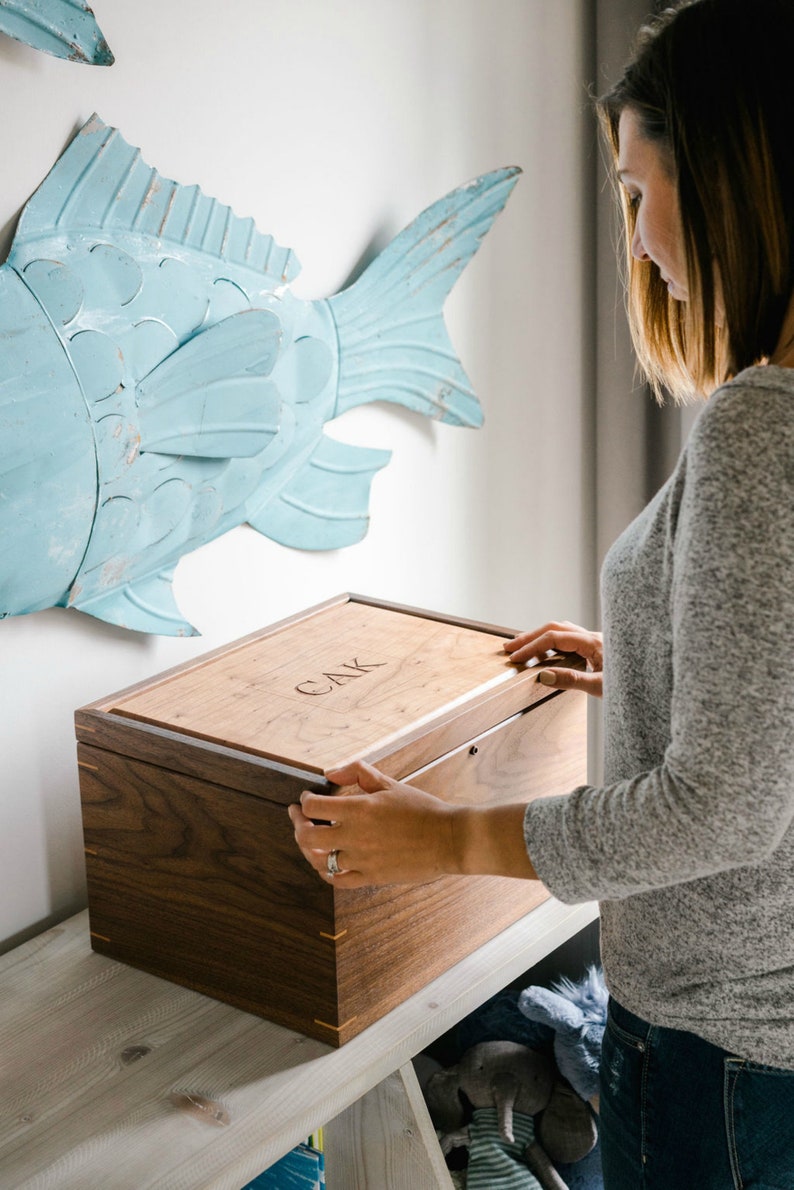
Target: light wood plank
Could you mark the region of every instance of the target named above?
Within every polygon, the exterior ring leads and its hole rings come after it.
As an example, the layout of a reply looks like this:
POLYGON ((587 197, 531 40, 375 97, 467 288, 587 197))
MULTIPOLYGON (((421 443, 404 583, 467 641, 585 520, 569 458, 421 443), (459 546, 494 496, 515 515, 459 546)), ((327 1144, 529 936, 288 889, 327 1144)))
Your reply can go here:
POLYGON ((388 1077, 334 1120, 324 1129, 328 1190, 453 1190, 453 1186, 412 1065, 408 1063, 388 1077))
POLYGON ((595 906, 566 907, 548 900, 340 1049, 331 1051, 322 1044, 91 952, 85 913, 0 958, 0 1185, 22 1190, 151 1190, 237 1190, 319 1126, 333 1119, 469 1012, 593 919, 595 906))

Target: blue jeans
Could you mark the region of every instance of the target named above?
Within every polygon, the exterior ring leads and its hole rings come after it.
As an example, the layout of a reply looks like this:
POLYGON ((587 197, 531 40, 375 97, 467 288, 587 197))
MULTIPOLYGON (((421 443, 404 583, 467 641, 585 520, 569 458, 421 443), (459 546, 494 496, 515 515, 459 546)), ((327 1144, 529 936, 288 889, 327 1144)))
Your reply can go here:
POLYGON ((794 1070, 781 1070, 744 1061, 686 1032, 649 1025, 611 1000, 601 1055, 600 1134, 605 1190, 794 1190, 794 1070))

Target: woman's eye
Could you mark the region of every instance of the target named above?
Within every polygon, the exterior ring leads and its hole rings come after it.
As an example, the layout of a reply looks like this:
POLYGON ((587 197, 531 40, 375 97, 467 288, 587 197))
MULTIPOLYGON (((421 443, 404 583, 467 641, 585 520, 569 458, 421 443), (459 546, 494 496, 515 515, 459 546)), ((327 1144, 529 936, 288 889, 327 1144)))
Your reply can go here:
POLYGON ((641 195, 637 193, 629 193, 627 196, 628 207, 632 210, 636 210, 640 204, 641 195))

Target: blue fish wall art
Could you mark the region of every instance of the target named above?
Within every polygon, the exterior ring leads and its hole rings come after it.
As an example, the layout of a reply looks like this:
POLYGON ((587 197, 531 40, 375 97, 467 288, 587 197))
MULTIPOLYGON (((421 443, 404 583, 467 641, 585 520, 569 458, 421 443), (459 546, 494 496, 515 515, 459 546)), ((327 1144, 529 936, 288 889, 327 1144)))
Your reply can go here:
POLYGON ((114 57, 98 25, 91 9, 84 0, 0 0, 0 32, 32 47, 58 57, 89 65, 112 65, 114 57))
POLYGON ((288 288, 299 268, 295 255, 195 187, 163 179, 116 131, 95 116, 81 129, 23 209, 0 284, 0 617, 66 605, 128 629, 167 635, 195 635, 176 607, 171 581, 179 557, 245 522, 278 543, 306 550, 336 549, 355 543, 367 532, 370 479, 389 460, 389 453, 345 444, 324 435, 324 424, 354 406, 373 401, 393 401, 452 425, 479 426, 482 411, 448 338, 441 311, 445 298, 507 199, 520 171, 509 167, 478 178, 428 208, 384 250, 351 287, 326 300, 299 301, 288 288))

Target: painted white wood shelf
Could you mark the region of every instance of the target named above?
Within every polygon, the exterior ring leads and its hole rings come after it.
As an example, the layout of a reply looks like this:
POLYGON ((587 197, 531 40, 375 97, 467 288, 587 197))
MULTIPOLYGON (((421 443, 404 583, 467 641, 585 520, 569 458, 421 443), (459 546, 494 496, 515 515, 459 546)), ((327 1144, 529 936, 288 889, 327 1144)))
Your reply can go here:
POLYGON ((450 1185, 410 1059, 495 993, 592 921, 597 913, 596 905, 564 906, 552 898, 486 944, 338 1050, 99 955, 90 950, 87 913, 81 913, 0 958, 0 1187, 16 1190, 238 1190, 317 1128, 325 1124, 329 1190, 432 1190, 450 1185))

